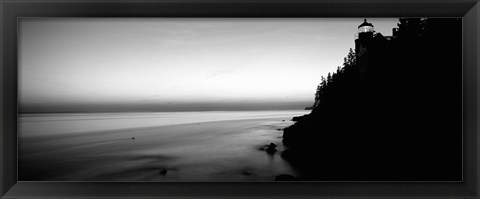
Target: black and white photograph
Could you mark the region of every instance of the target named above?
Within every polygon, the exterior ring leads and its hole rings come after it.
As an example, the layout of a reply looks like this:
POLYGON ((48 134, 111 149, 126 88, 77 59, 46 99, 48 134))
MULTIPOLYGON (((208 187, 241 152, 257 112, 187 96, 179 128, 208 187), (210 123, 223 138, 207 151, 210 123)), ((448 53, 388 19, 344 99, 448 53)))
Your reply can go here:
POLYGON ((18 19, 18 137, 18 181, 135 182, 237 182, 332 181, 463 181, 462 74, 462 18, 146 18, 26 18, 18 19))

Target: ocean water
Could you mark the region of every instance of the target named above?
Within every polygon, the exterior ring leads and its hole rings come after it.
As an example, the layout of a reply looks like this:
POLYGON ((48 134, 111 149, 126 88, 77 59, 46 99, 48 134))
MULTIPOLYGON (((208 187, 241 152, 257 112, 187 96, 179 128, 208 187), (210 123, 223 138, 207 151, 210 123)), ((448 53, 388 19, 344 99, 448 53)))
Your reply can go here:
POLYGON ((19 181, 195 181, 199 182, 216 181, 228 182, 241 181, 273 181, 276 176, 282 174, 296 175, 295 171, 281 158, 280 153, 284 148, 281 142, 283 132, 282 129, 293 124, 290 118, 307 114, 304 110, 280 111, 223 111, 189 112, 107 113, 20 114, 18 124, 19 168, 18 177, 19 181), (269 143, 277 144, 277 152, 271 155, 264 150, 269 143))

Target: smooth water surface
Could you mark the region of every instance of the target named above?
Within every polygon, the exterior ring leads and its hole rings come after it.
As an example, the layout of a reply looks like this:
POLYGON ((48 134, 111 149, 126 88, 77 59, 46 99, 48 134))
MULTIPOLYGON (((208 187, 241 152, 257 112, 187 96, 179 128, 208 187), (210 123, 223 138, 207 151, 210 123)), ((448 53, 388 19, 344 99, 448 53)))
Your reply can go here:
POLYGON ((69 113, 47 114, 20 114, 18 124, 19 134, 19 172, 18 176, 20 181, 272 181, 279 174, 296 174, 280 156, 283 147, 281 143, 282 129, 292 124, 291 117, 307 114, 308 111, 296 110, 294 111, 229 111, 183 112, 123 113, 69 113), (265 144, 276 143, 278 152, 272 154, 265 152, 265 144))

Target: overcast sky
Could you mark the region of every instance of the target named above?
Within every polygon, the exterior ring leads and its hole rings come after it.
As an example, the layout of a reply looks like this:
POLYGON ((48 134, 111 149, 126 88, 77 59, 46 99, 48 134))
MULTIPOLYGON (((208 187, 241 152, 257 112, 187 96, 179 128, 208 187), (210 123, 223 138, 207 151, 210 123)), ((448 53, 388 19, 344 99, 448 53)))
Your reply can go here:
MULTIPOLYGON (((62 19, 52 18, 28 19, 20 19, 19 40, 19 103, 24 107, 55 111, 73 111, 92 109, 102 111, 102 107, 110 109, 148 109, 154 107, 160 111, 164 107, 174 107, 187 110, 192 106, 196 110, 207 106, 222 105, 222 107, 255 107, 260 109, 272 106, 283 109, 301 108, 313 104, 315 88, 320 82, 320 76, 325 76, 341 65, 350 48, 354 48, 354 35, 357 31, 357 26, 363 22, 363 18, 322 19, 184 19, 165 18, 137 19, 94 19, 68 18, 62 19)), ((391 29, 396 26, 398 19, 383 19, 373 18, 367 20, 375 25, 375 30, 385 35, 391 35, 391 29)))

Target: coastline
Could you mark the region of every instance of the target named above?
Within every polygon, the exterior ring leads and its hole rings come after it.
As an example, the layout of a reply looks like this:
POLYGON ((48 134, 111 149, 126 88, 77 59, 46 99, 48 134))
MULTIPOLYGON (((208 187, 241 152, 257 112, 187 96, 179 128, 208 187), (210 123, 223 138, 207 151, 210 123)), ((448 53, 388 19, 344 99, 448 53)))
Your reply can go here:
POLYGON ((133 128, 119 130, 101 131, 61 135, 52 135, 21 138, 19 180, 32 181, 38 180, 57 181, 189 181, 201 182, 218 181, 226 182, 247 181, 274 181, 276 176, 283 174, 296 175, 295 171, 283 159, 280 155, 284 148, 282 142, 282 129, 292 124, 291 117, 275 117, 271 118, 230 120, 169 125, 155 127, 133 128), (265 151, 265 145, 275 143, 277 151, 270 154, 265 151))

